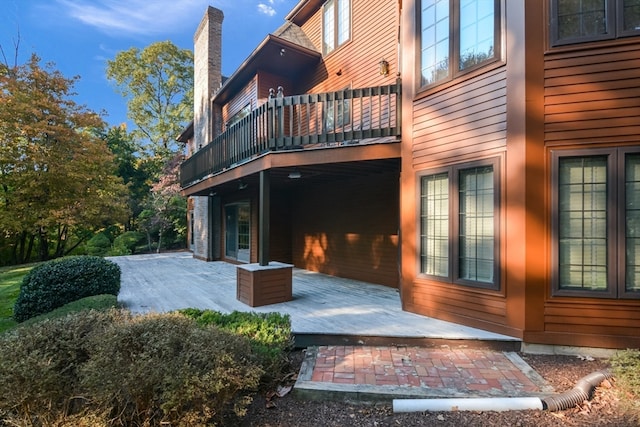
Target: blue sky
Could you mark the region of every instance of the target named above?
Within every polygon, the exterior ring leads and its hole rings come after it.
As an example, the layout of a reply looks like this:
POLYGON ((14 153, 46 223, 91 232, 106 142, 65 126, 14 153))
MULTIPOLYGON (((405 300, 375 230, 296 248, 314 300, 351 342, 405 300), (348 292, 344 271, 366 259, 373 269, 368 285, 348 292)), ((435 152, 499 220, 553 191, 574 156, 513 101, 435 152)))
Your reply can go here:
POLYGON ((134 47, 142 48, 154 42, 168 40, 182 48, 193 50, 193 35, 209 4, 224 12, 222 60, 223 75, 230 75, 265 37, 280 26, 288 12, 297 4, 299 0, 0 0, 0 42, 9 63, 13 64, 15 41, 19 38, 18 62, 22 63, 34 52, 41 57, 43 63, 50 62, 67 77, 79 75, 80 79, 75 86, 75 101, 97 112, 106 111, 105 120, 112 126, 126 121, 126 101, 116 93, 113 84, 105 78, 106 60, 113 59, 118 52, 134 47))

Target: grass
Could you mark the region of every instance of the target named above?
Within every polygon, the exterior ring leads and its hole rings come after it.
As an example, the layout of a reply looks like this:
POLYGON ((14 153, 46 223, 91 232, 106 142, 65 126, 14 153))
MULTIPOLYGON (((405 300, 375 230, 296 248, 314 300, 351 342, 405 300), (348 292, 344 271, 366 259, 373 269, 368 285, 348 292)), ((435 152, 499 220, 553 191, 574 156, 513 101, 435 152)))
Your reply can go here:
POLYGON ((13 318, 13 307, 18 297, 23 277, 37 264, 28 264, 30 265, 13 266, 0 268, 0 333, 17 326, 17 322, 13 318))
MULTIPOLYGON (((0 268, 0 334, 17 326, 18 324, 13 318, 13 308, 19 294, 20 288, 23 278, 31 270, 38 264, 30 264, 28 265, 6 267, 0 268)), ((29 325, 47 319, 62 317, 70 313, 89 309, 104 310, 118 306, 117 301, 117 297, 113 295, 99 295, 81 299, 67 304, 51 312, 33 318, 19 325, 29 325)))

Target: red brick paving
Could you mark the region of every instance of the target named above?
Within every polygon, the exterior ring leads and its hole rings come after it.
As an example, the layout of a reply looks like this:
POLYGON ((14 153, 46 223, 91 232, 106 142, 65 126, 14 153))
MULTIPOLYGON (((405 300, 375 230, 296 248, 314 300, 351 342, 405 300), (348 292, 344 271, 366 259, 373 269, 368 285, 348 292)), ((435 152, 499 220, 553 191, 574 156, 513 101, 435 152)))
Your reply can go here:
POLYGON ((516 392, 540 392, 539 387, 535 384, 500 351, 477 349, 449 349, 414 347, 336 346, 319 346, 311 381, 339 384, 363 384, 375 386, 384 385, 436 388, 444 387, 483 392, 494 390, 516 392))

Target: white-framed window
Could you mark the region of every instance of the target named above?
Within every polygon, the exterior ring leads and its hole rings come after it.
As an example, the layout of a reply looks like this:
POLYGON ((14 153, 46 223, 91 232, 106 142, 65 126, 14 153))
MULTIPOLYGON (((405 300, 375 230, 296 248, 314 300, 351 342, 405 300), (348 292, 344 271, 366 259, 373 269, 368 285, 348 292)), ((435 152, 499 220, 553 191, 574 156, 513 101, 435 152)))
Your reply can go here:
POLYGON ((351 36, 351 9, 350 0, 328 0, 323 7, 323 54, 326 55, 332 52, 337 48, 348 41, 351 36))
POLYGON ((500 57, 500 41, 501 27, 500 0, 421 0, 418 18, 419 61, 420 87, 425 87, 452 79, 471 70, 492 62, 500 57))
POLYGON ((486 161, 457 165, 420 174, 420 274, 444 281, 492 289, 499 289, 499 235, 499 178, 497 158, 486 161))

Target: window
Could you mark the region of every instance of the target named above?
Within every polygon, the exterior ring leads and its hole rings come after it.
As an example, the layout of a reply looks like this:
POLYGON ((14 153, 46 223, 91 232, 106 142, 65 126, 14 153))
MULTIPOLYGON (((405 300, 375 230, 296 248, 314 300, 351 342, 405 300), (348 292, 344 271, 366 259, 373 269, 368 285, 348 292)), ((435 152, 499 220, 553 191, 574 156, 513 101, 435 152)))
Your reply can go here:
POLYGON ((640 153, 614 149, 560 153, 553 153, 554 208, 552 237, 554 275, 554 295, 620 298, 640 298, 640 153))
MULTIPOLYGON (((350 99, 345 99, 341 100, 336 100, 326 101, 324 115, 324 126, 326 132, 334 132, 351 123, 351 118, 350 99)), ((348 88, 344 89, 348 91, 348 88)))
POLYGON ((551 0, 551 27, 553 44, 558 45, 609 39, 640 34, 640 0, 551 0))
POLYGON ((324 4, 323 15, 323 54, 326 55, 330 53, 350 39, 350 0, 329 0, 324 4))
POLYGON ((252 104, 248 103, 239 111, 235 114, 227 121, 226 125, 226 129, 228 129, 246 117, 251 113, 251 105, 252 104))
POLYGON ((490 162, 455 166, 421 177, 420 182, 420 234, 420 273, 439 279, 467 285, 499 289, 498 271, 498 194, 497 159, 490 162))
POLYGON ((249 203, 239 203, 225 206, 225 256, 239 261, 246 262, 250 262, 250 208, 249 203))
POLYGON ((420 62, 421 86, 427 86, 448 80, 499 58, 500 36, 500 19, 499 0, 421 0, 420 25, 420 62))

